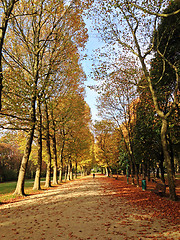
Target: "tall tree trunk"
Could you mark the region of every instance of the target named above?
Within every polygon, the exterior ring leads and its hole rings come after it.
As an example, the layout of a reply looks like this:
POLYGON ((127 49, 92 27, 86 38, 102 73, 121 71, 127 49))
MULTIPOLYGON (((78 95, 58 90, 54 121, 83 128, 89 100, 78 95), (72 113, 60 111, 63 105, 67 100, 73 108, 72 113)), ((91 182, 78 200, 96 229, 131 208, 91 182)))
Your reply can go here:
POLYGON ((84 169, 82 165, 81 168, 81 177, 84 176, 84 169))
POLYGON ((62 183, 63 173, 63 167, 64 166, 60 165, 59 174, 59 179, 58 183, 62 183))
POLYGON ((168 134, 168 140, 170 152, 171 163, 172 169, 174 179, 175 181, 175 170, 174 157, 174 153, 172 141, 171 142, 170 134, 168 134))
POLYGON ((41 111, 40 100, 38 97, 37 101, 38 115, 38 142, 37 140, 38 144, 38 160, 37 164, 36 171, 35 179, 33 189, 35 190, 39 190, 41 189, 40 182, 41 173, 42 161, 42 116, 41 111))
POLYGON ((75 171, 75 177, 77 180, 77 161, 76 159, 75 171))
POLYGON ((148 160, 147 159, 144 163, 144 176, 146 179, 147 175, 147 164, 148 160))
POLYGON ((134 179, 135 171, 134 163, 131 161, 133 160, 130 161, 131 165, 130 163, 131 169, 131 173, 132 183, 130 184, 135 185, 134 179))
POLYGON ((68 163, 67 166, 67 180, 71 180, 70 177, 70 163, 68 163))
MULTIPOLYGON (((59 184, 58 183, 58 175, 57 177, 58 173, 57 168, 57 164, 54 163, 53 174, 53 182, 51 182, 55 185, 59 184)), ((55 160, 54 159, 54 161, 55 161, 55 160)))
POLYGON ((168 124, 166 119, 164 119, 162 120, 161 135, 161 139, 163 150, 164 157, 166 165, 167 171, 168 182, 170 194, 170 198, 175 201, 177 198, 175 190, 175 186, 173 174, 171 163, 171 160, 170 155, 168 151, 168 145, 166 137, 167 129, 168 124))
POLYGON ((64 153, 65 139, 65 135, 63 135, 63 141, 61 150, 60 155, 60 163, 59 178, 59 183, 63 182, 62 181, 63 175, 63 163, 64 153))
MULTIPOLYGON (((51 187, 51 155, 48 150, 47 157, 47 165, 46 176, 45 187, 47 188, 51 187)), ((49 148, 49 143, 46 143, 48 146, 49 148)))
POLYGON ((160 178, 159 171, 159 167, 156 167, 156 178, 160 179, 158 178, 160 178))
POLYGON ((21 195, 25 195, 24 190, 24 186, 25 176, 29 159, 30 154, 31 152, 31 148, 33 140, 35 127, 36 117, 35 111, 36 97, 36 90, 37 82, 35 82, 34 87, 34 95, 32 95, 31 103, 30 116, 31 122, 30 129, 28 133, 25 147, 24 152, 24 153, 21 164, 19 172, 18 179, 16 187, 14 194, 21 195))
POLYGON ((31 151, 31 147, 33 139, 34 133, 34 127, 35 129, 34 125, 29 132, 27 137, 26 144, 23 157, 22 160, 19 172, 18 179, 16 187, 14 194, 19 195, 25 195, 24 188, 25 175, 26 173, 28 162, 31 151))
POLYGON ((66 168, 68 168, 66 164, 65 169, 65 179, 64 179, 66 183, 67 179, 67 173, 68 169, 66 168))
POLYGON ((155 180, 156 176, 155 171, 155 167, 153 167, 153 177, 155 180))
POLYGON ((49 119, 48 110, 47 103, 45 100, 45 108, 46 124, 45 128, 46 136, 46 142, 47 158, 47 165, 46 178, 45 187, 51 187, 51 157, 50 142, 49 126, 49 119))
POLYGON ((150 178, 151 180, 150 175, 150 160, 148 160, 147 163, 147 172, 148 182, 150 182, 150 178))
POLYGON ((131 146, 130 149, 131 160, 133 163, 133 177, 132 175, 133 181, 133 185, 134 183, 134 174, 136 176, 137 186, 138 188, 139 186, 139 175, 137 165, 135 161, 134 157, 131 146))
POLYGON ((67 168, 68 173, 67 174, 67 178, 68 180, 72 180, 72 165, 71 160, 69 157, 67 168))
POLYGON ((72 162, 70 160, 70 180, 73 180, 73 171, 72 162))
POLYGON ((109 176, 109 172, 108 167, 105 167, 106 176, 109 176))
MULTIPOLYGON (((34 41, 35 43, 34 48, 34 52, 36 52, 36 54, 34 54, 34 58, 33 75, 33 83, 32 88, 31 103, 30 116, 31 124, 29 132, 27 138, 24 154, 19 172, 18 180, 15 192, 13 193, 16 194, 24 195, 24 184, 26 171, 31 151, 31 147, 34 135, 35 126, 36 120, 36 107, 37 91, 37 87, 39 76, 39 60, 40 52, 36 50, 39 50, 39 44, 38 40, 39 40, 38 34, 36 35, 34 35, 34 41)), ((17 1, 15 1, 13 0, 12 3, 17 1)))
POLYGON ((60 156, 60 161, 59 174, 59 183, 61 183, 63 178, 63 160, 61 154, 60 156))
POLYGON ((52 144, 54 159, 53 157, 54 160, 53 165, 54 165, 53 176, 53 184, 57 185, 58 183, 57 168, 57 153, 56 142, 55 127, 54 120, 53 122, 53 131, 52 144))
POLYGON ((88 168, 84 167, 84 176, 87 176, 87 169, 88 168))
MULTIPOLYGON (((139 165, 138 165, 135 163, 135 171, 136 175, 137 187, 141 186, 139 184, 139 165)), ((135 162, 135 160, 133 161, 135 162)))
POLYGON ((147 178, 146 177, 145 168, 145 161, 143 159, 142 164, 142 171, 143 179, 147 178))
MULTIPOLYGON (((171 115, 174 108, 176 104, 177 99, 177 95, 179 83, 179 78, 178 69, 175 65, 171 65, 173 68, 175 72, 176 78, 176 87, 174 95, 174 102, 171 106, 169 111, 165 115, 164 113, 159 107, 159 105, 157 95, 153 87, 151 77, 148 70, 145 62, 145 58, 142 56, 141 49, 138 42, 137 38, 135 34, 133 34, 134 40, 134 42, 138 51, 138 56, 142 66, 142 68, 144 72, 145 77, 148 83, 152 98, 156 112, 161 119, 162 120, 161 133, 161 140, 163 151, 164 156, 167 169, 168 181, 169 188, 170 192, 170 197, 173 201, 177 199, 174 182, 172 169, 170 156, 168 150, 168 146, 166 137, 167 133, 167 118, 171 115)), ((165 59, 163 54, 160 52, 158 48, 157 49, 158 54, 163 58, 161 59, 165 59)))
POLYGON ((164 163, 164 159, 163 152, 160 156, 160 161, 159 165, 161 172, 161 179, 163 183, 165 183, 165 179, 164 174, 165 173, 164 170, 163 161, 164 163))

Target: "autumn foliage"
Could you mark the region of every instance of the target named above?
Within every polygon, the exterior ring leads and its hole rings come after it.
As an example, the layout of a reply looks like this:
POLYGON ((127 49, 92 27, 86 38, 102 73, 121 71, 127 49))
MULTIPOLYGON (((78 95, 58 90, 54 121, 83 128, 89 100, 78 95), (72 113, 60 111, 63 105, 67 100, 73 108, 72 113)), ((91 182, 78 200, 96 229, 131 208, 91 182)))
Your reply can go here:
MULTIPOLYGON (((150 212, 153 211, 152 217, 162 218, 166 218, 171 222, 175 224, 179 224, 180 222, 180 201, 174 202, 168 199, 169 195, 168 190, 165 197, 160 197, 162 196, 157 195, 151 191, 155 188, 155 183, 151 182, 148 183, 148 186, 146 191, 144 191, 140 188, 136 187, 135 185, 127 184, 126 177, 124 176, 119 176, 117 181, 115 178, 111 178, 101 179, 103 185, 104 180, 105 182, 109 182, 109 186, 107 187, 114 191, 115 191, 114 197, 118 196, 121 197, 126 198, 131 205, 139 207, 143 209, 149 209, 150 212)), ((176 180, 176 185, 177 189, 176 190, 179 197, 180 199, 180 180, 176 180)), ((106 185, 104 185, 104 189, 106 192, 106 185)))

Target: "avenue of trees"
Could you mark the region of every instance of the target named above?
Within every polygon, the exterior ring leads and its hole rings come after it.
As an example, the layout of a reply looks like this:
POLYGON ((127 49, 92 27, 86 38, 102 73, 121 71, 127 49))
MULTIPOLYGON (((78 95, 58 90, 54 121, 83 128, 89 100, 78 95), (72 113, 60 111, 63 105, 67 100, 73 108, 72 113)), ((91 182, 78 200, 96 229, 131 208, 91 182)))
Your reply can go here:
POLYGON ((85 95, 84 84, 86 77, 80 62, 82 55, 81 51, 84 47, 88 37, 83 18, 84 11, 90 7, 91 1, 81 1, 77 0, 67 1, 23 0, 25 1, 1 1, 2 26, 6 24, 6 34, 2 33, 1 66, 1 116, 0 125, 4 132, 1 142, 1 152, 0 173, 2 179, 4 170, 10 170, 13 166, 3 161, 14 154, 14 165, 21 165, 13 169, 17 173, 18 171, 18 179, 15 194, 24 195, 24 183, 26 174, 29 168, 31 172, 36 172, 35 176, 34 189, 40 189, 40 180, 42 168, 46 163, 46 187, 51 186, 52 168, 53 170, 53 185, 62 181, 62 171, 68 179, 72 178, 72 170, 77 176, 77 167, 81 168, 82 172, 87 172, 90 167, 93 150, 93 137, 90 131, 91 119, 90 110, 84 99, 85 95), (4 18, 9 21, 3 23, 4 18), (10 131, 15 133, 11 136, 10 131), (4 10, 5 18, 2 12, 2 11, 4 10), (20 167, 19 171, 16 170, 20 167))
POLYGON ((142 174, 144 178, 150 179, 152 173, 165 182, 166 172, 170 194, 170 199, 176 200, 175 176, 176 172, 180 171, 179 102, 180 41, 179 37, 180 27, 180 2, 176 0, 143 0, 139 1, 129 0, 74 0, 70 1, 24 0, 8 1, 0 1, 1 17, 0 38, 0 127, 3 132, 0 141, 0 181, 7 180, 7 175, 12 173, 12 178, 18 178, 15 194, 24 195, 24 183, 26 175, 35 177, 33 189, 40 189, 40 179, 42 175, 46 176, 45 187, 51 187, 51 175, 53 184, 61 182, 64 174, 65 179, 72 179, 73 175, 77 176, 77 172, 87 173, 94 165, 100 166, 109 175, 121 172, 131 176, 132 182, 139 186, 139 175, 142 174), (81 65, 82 52, 88 39, 88 34, 84 20, 84 16, 91 18, 93 26, 104 43, 104 47, 96 51, 94 55, 95 64, 93 71, 93 77, 98 83, 92 87, 98 94, 97 104, 101 121, 95 121, 94 126, 95 144, 91 124, 91 116, 89 107, 85 101, 85 94, 84 83, 86 76, 81 65))
POLYGON ((95 54, 99 56, 100 61, 94 68, 94 75, 98 83, 94 88, 99 95, 98 100, 98 104, 100 115, 103 120, 95 124, 95 130, 97 134, 97 153, 100 161, 104 160, 103 164, 112 171, 115 163, 117 168, 119 166, 130 168, 133 183, 135 175, 139 186, 139 174, 143 172, 144 176, 150 178, 150 171, 158 169, 157 174, 159 177, 159 168, 161 172, 162 181, 165 181, 164 176, 164 167, 167 172, 167 176, 171 199, 176 201, 175 180, 175 173, 179 168, 179 149, 180 145, 179 138, 179 99, 180 43, 179 39, 180 23, 180 1, 122 1, 97 0, 98 8, 94 7, 93 14, 94 24, 105 44, 105 47, 101 49, 95 54), (113 130, 109 126, 114 124, 113 130), (115 153, 118 149, 119 154, 115 153))

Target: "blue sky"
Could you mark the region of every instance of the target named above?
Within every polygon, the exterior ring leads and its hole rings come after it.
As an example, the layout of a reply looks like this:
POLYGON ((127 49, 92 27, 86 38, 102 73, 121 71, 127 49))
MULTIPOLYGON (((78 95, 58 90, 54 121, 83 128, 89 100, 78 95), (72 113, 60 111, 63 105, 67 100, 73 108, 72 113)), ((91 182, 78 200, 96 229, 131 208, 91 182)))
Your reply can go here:
POLYGON ((85 82, 86 88, 86 95, 85 99, 91 109, 92 119, 95 120, 99 120, 99 118, 97 115, 98 113, 96 105, 96 101, 97 93, 93 90, 89 89, 87 86, 91 85, 95 85, 96 83, 90 75, 90 74, 92 70, 92 64, 94 63, 92 59, 91 60, 92 56, 94 50, 102 46, 103 44, 98 38, 97 33, 93 30, 91 22, 89 19, 85 19, 86 26, 88 30, 89 38, 87 43, 85 52, 87 55, 87 59, 82 61, 82 65, 85 72, 87 76, 87 81, 85 82))

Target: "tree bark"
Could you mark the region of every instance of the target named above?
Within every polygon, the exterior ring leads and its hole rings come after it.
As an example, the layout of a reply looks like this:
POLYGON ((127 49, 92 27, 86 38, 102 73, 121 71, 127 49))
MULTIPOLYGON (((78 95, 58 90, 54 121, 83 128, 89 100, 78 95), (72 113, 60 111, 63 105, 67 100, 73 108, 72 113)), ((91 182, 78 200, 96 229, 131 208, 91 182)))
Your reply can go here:
POLYGON ((35 190, 39 190, 41 189, 40 182, 41 173, 42 161, 42 116, 40 102, 39 97, 37 100, 38 116, 38 142, 37 140, 38 144, 37 143, 38 151, 38 161, 36 171, 35 179, 33 189, 35 190))
POLYGON ((75 177, 77 180, 77 161, 76 159, 75 171, 75 177))
POLYGON ((171 142, 170 134, 168 134, 168 140, 170 152, 171 163, 172 169, 174 179, 175 181, 175 170, 174 157, 174 153, 172 141, 171 142))
POLYGON ((53 166, 54 164, 53 175, 53 184, 57 185, 58 183, 57 168, 57 153, 56 142, 55 127, 54 120, 53 122, 53 133, 52 140, 52 144, 54 159, 53 166))
POLYGON ((167 132, 167 128, 168 124, 166 119, 162 119, 161 136, 161 140, 163 149, 164 157, 166 165, 167 171, 168 182, 170 194, 170 198, 175 201, 176 199, 177 201, 177 196, 176 196, 174 180, 172 168, 171 164, 171 160, 170 155, 168 151, 168 145, 166 136, 167 132))
POLYGON ((57 182, 62 183, 63 170, 63 166, 61 164, 59 171, 59 181, 57 182))
POLYGON ((59 178, 59 183, 63 182, 62 181, 63 175, 63 157, 64 159, 63 155, 64 157, 64 152, 65 140, 65 136, 63 136, 63 140, 60 156, 60 163, 59 178))
POLYGON ((84 167, 84 176, 87 176, 87 169, 88 168, 84 167))
POLYGON ((71 159, 68 160, 67 171, 68 171, 67 174, 67 178, 68 180, 72 180, 72 166, 71 159))
POLYGON ((72 162, 70 160, 70 180, 73 180, 73 171, 72 162))
MULTIPOLYGON (((171 115, 171 111, 169 111, 166 115, 166 117, 164 114, 160 109, 158 105, 157 97, 153 88, 152 84, 151 79, 146 68, 144 61, 142 61, 142 65, 147 79, 148 80, 149 88, 151 92, 152 97, 156 112, 161 119, 162 120, 161 131, 161 141, 163 152, 164 157, 167 169, 168 181, 169 188, 170 192, 170 197, 174 202, 177 198, 175 188, 175 186, 173 176, 171 161, 169 152, 168 151, 168 145, 166 135, 167 137, 167 131, 168 123, 166 118, 171 115)), ((172 111, 172 108, 171 109, 172 111)))
POLYGON ((133 167, 133 177, 132 175, 133 181, 133 185, 134 183, 134 174, 136 176, 137 186, 138 188, 139 186, 139 175, 137 165, 135 161, 134 156, 132 149, 132 144, 129 145, 130 152, 129 150, 130 154, 130 157, 133 164, 132 163, 133 167))
POLYGON ((58 183, 58 179, 57 172, 58 174, 57 169, 57 164, 55 165, 54 163, 53 174, 53 182, 51 182, 55 185, 59 184, 58 183))
POLYGON ((70 177, 70 163, 68 163, 67 168, 67 179, 70 180, 71 180, 70 177))
POLYGON ((30 154, 31 152, 31 148, 33 140, 35 127, 36 119, 36 115, 35 111, 36 107, 36 96, 37 82, 37 78, 36 78, 33 86, 34 90, 32 94, 31 102, 30 117, 31 122, 29 127, 30 129, 28 133, 26 143, 22 160, 19 172, 18 179, 16 187, 14 194, 19 195, 25 195, 24 188, 25 176, 29 159, 30 154))
POLYGON ((159 167, 157 167, 156 170, 156 178, 160 178, 159 171, 159 167))
POLYGON ((130 164, 131 168, 131 173, 132 183, 130 184, 135 185, 134 177, 135 173, 135 169, 134 164, 131 159, 131 166, 130 164))
POLYGON ((45 128, 46 136, 46 143, 47 159, 47 165, 46 178, 45 187, 47 188, 51 187, 51 157, 50 142, 49 126, 49 119, 48 110, 47 103, 45 100, 45 108, 46 124, 45 128))
POLYGON ((81 177, 84 176, 84 167, 82 165, 81 170, 81 177))
POLYGON ((109 172, 108 167, 105 168, 106 176, 109 176, 109 172))
POLYGON ((67 172, 68 170, 66 165, 65 168, 65 179, 64 179, 66 183, 67 179, 67 172))
POLYGON ((63 178, 63 161, 61 156, 60 158, 60 162, 59 175, 59 183, 61 183, 63 178))
POLYGON ((137 187, 141 186, 139 184, 139 174, 137 164, 135 162, 135 170, 136 174, 137 186, 137 187))
POLYGON ((165 183, 164 170, 163 161, 164 163, 164 157, 162 153, 160 156, 160 162, 159 166, 161 171, 161 179, 163 183, 165 183))
POLYGON ((24 188, 25 176, 27 168, 29 158, 31 151, 31 147, 33 139, 34 133, 34 127, 35 129, 34 125, 29 132, 28 134, 25 148, 24 153, 21 164, 19 172, 18 179, 16 187, 14 194, 19 195, 25 195, 24 188))
POLYGON ((149 183, 151 179, 150 174, 150 161, 148 159, 147 164, 147 173, 148 181, 149 183))

